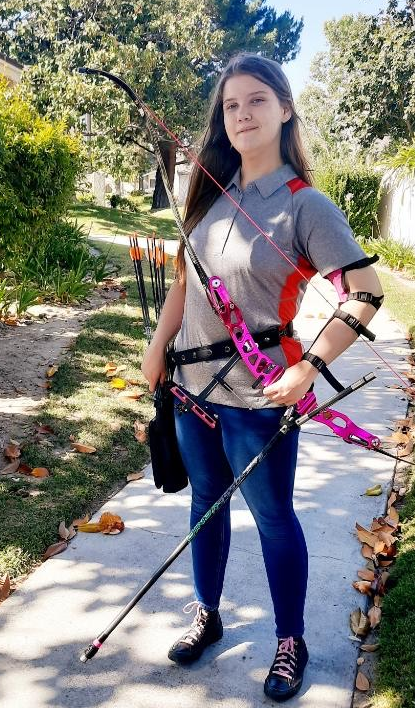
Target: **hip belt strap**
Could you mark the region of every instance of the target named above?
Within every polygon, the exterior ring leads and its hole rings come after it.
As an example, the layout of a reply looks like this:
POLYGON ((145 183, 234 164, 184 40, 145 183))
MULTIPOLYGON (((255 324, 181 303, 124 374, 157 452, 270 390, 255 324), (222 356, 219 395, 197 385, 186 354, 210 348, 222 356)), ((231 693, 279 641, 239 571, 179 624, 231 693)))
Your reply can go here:
MULTIPOLYGON (((179 351, 170 351, 167 355, 169 360, 178 365, 182 365, 191 364, 204 361, 210 361, 228 358, 234 354, 237 350, 234 343, 231 339, 226 339, 212 344, 179 351)), ((261 332, 253 333, 252 336, 260 349, 264 349, 279 345, 282 336, 292 337, 294 332, 292 320, 284 328, 274 327, 261 332)))

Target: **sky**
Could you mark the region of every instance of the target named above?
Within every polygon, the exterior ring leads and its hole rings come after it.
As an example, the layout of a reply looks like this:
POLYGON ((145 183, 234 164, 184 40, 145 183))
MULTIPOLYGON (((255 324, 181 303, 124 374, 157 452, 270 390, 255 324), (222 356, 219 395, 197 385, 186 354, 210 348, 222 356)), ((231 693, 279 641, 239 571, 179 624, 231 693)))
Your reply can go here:
POLYGON ((379 10, 386 8, 387 0, 335 0, 331 2, 324 0, 313 2, 309 0, 268 0, 267 4, 274 7, 278 14, 282 14, 285 10, 289 10, 296 20, 304 17, 304 27, 301 34, 300 41, 301 48, 295 60, 283 65, 283 68, 290 82, 294 98, 298 97, 308 80, 310 64, 316 53, 327 49, 323 26, 327 20, 338 19, 346 14, 356 14, 360 13, 372 15, 377 14, 379 10))

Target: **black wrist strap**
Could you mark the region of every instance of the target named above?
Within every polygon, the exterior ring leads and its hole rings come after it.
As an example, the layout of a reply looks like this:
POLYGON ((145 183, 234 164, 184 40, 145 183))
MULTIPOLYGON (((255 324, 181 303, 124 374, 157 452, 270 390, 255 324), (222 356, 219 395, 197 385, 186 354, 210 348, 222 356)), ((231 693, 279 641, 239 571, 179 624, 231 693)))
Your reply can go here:
POLYGON ((304 352, 302 359, 307 361, 311 364, 320 372, 321 372, 326 368, 326 364, 320 357, 309 352, 304 352))
POLYGON ((325 362, 319 357, 309 352, 304 352, 302 359, 307 361, 313 365, 322 375, 331 386, 338 392, 344 390, 344 387, 338 380, 329 370, 325 362))

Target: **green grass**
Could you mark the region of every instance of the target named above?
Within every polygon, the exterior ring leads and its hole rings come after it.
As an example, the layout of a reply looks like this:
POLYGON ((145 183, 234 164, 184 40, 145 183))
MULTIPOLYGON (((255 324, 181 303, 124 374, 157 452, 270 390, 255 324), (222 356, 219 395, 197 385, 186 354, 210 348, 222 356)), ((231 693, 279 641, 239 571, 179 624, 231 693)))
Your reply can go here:
POLYGON ((401 322, 412 336, 415 340, 415 287, 412 287, 401 280, 396 278, 393 274, 385 271, 377 270, 385 295, 385 299, 384 303, 395 319, 401 322))
MULTIPOLYGON (((399 515, 403 522, 399 553, 391 573, 392 586, 384 599, 379 635, 380 646, 378 663, 376 670, 375 692, 370 704, 372 708, 412 708, 415 704, 415 528, 415 486, 412 481, 412 488, 406 497, 405 504, 399 515)), ((385 294, 385 305, 394 317, 405 326, 414 340, 415 336, 415 290, 391 273, 378 271, 385 294)), ((411 469, 408 469, 408 486, 411 487, 411 469)))
POLYGON ((133 423, 137 418, 146 423, 153 414, 152 400, 147 393, 139 402, 121 398, 118 392, 111 389, 103 368, 109 360, 128 367, 119 375, 123 378, 138 380, 142 391, 148 391, 139 367, 146 344, 140 322, 135 281, 127 249, 119 246, 112 246, 111 257, 116 261, 128 292, 127 299, 114 302, 103 310, 95 312, 88 320, 69 354, 61 364, 52 381, 52 389, 43 410, 36 415, 36 420, 51 426, 55 434, 46 438, 54 446, 45 448, 31 434, 24 443, 23 460, 32 466, 47 467, 51 473, 50 477, 40 481, 22 476, 17 483, 10 478, 0 478, 0 514, 2 531, 0 535, 0 574, 8 571, 13 578, 31 570, 50 544, 58 540, 57 532, 60 521, 64 520, 68 524, 75 518, 97 510, 113 491, 123 486, 127 474, 140 469, 150 459, 147 446, 136 441, 133 434, 133 423), (96 446, 97 451, 94 455, 71 453, 70 435, 78 441, 96 446), (40 496, 21 496, 20 489, 40 489, 40 496))
POLYGON ((133 213, 123 210, 84 204, 74 204, 68 212, 69 218, 76 219, 77 223, 83 227, 87 234, 122 235, 129 234, 135 231, 144 236, 151 235, 155 232, 156 236, 171 239, 178 238, 177 228, 172 213, 169 209, 151 212, 149 204, 143 204, 139 213, 133 213))

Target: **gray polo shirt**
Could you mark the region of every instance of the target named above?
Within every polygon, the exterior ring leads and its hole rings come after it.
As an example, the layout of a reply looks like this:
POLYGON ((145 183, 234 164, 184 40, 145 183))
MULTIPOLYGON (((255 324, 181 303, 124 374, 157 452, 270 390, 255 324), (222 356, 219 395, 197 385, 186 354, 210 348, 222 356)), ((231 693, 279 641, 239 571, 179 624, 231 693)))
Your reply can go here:
MULTIPOLYGON (((272 326, 285 324, 294 318, 298 311, 307 285, 306 281, 244 216, 226 195, 222 194, 190 235, 190 241, 208 275, 218 275, 224 282, 232 298, 239 307, 251 332, 265 330, 272 326)), ((292 193, 286 183, 297 176, 290 164, 286 164, 272 173, 250 183, 241 190, 239 169, 225 189, 268 235, 298 268, 309 278, 317 271, 323 276, 366 256, 356 241, 345 216, 339 208, 318 190, 308 187, 292 193)), ((212 310, 192 264, 186 253, 186 295, 182 325, 175 341, 175 349, 179 350, 206 345, 229 338, 227 331, 212 310)), ((198 394, 225 363, 224 359, 176 367, 174 379, 192 393, 198 394)), ((253 377, 241 360, 225 378, 247 405, 254 408, 271 407, 275 405, 263 396, 261 389, 252 389, 253 377)), ((281 345, 265 350, 277 363, 286 367, 300 360, 303 351, 296 334, 294 338, 282 338, 281 345)), ((243 403, 231 393, 218 386, 209 397, 210 401, 226 405, 242 407, 243 403)))

